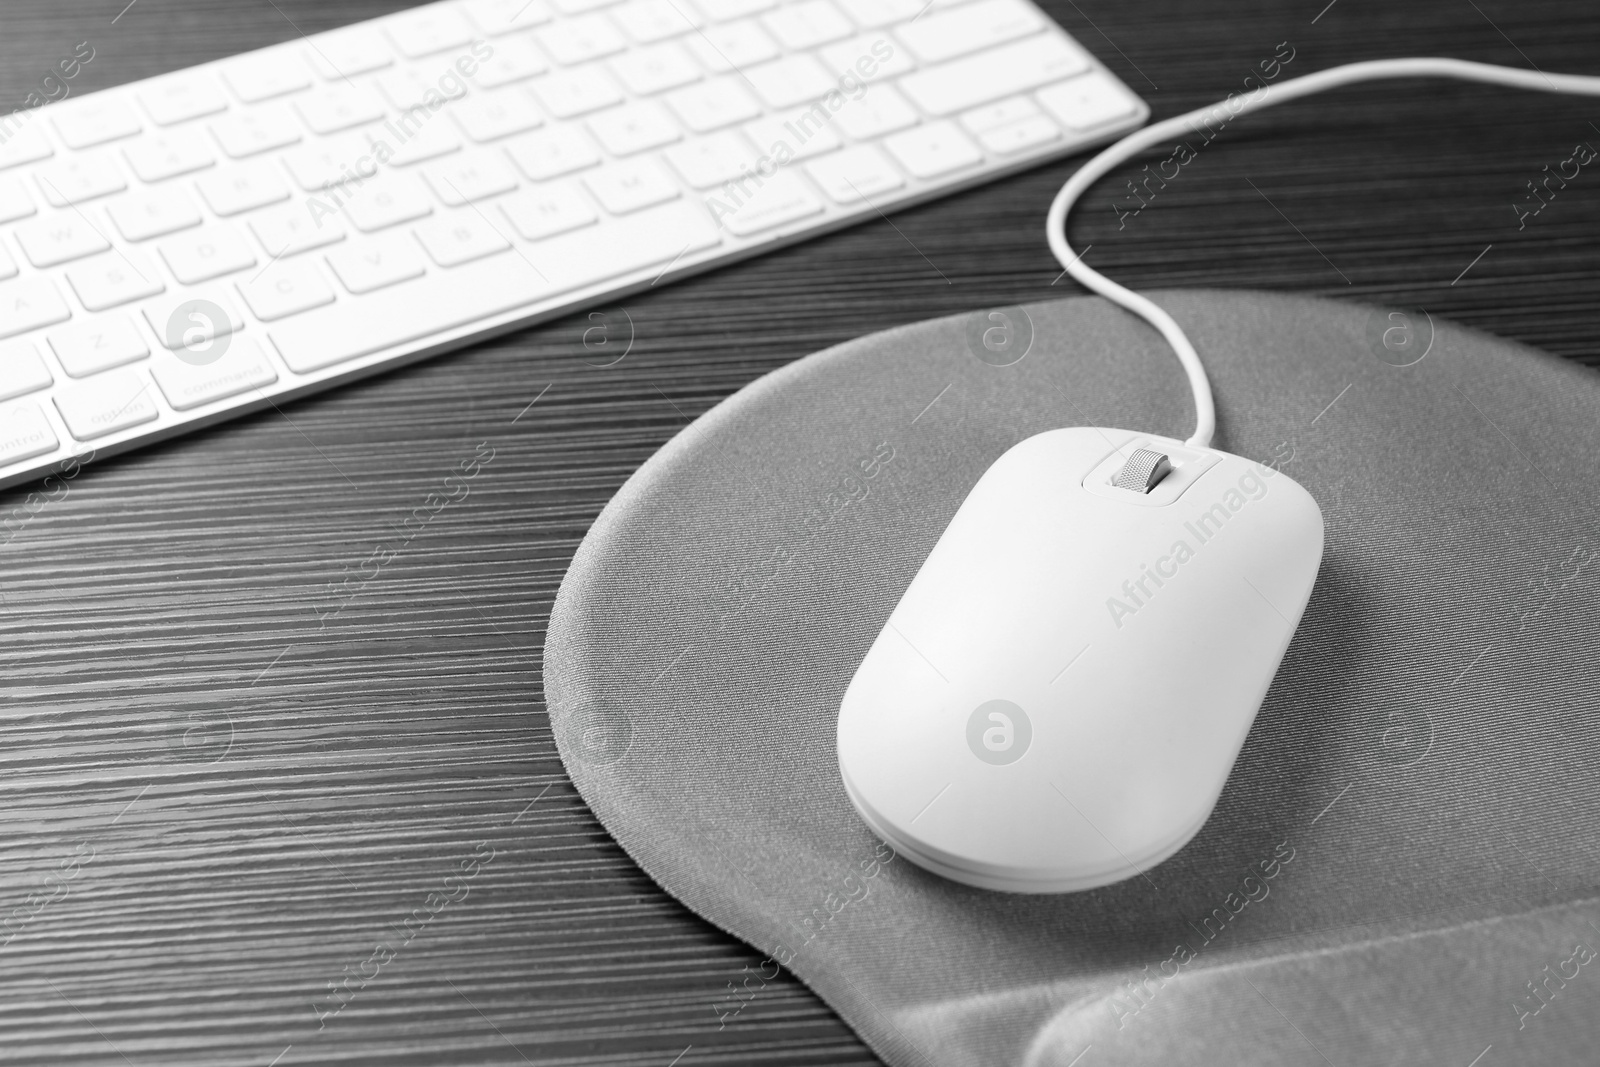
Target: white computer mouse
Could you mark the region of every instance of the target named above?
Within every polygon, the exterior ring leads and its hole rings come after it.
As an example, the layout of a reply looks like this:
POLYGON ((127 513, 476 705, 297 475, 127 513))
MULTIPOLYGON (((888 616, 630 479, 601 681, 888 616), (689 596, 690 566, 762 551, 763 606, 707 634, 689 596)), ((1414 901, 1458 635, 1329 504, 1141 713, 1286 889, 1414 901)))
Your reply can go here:
POLYGON ((1215 804, 1310 596, 1324 548, 1321 512, 1308 492, 1285 475, 1239 456, 1127 430, 1079 427, 1044 432, 1012 447, 986 471, 960 507, 870 648, 842 698, 837 737, 841 772, 849 797, 870 828, 913 862, 948 878, 984 888, 1021 892, 1072 892, 1120 881, 1166 860, 1197 833, 1215 804))

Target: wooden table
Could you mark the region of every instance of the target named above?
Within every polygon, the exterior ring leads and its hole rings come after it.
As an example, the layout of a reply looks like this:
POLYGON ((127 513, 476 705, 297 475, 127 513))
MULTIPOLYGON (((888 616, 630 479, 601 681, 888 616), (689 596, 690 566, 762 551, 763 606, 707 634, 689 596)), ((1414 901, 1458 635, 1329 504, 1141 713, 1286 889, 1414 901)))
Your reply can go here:
MULTIPOLYGON (((569 558, 597 512, 633 469, 696 414, 759 375, 836 341, 929 316, 1073 293, 1043 243, 1042 216, 1068 162, 634 299, 91 467, 0 547, 5 679, 0 751, 0 915, 23 913, 0 952, 0 1059, 31 1063, 270 1064, 863 1064, 877 1061, 808 989, 782 975, 723 1029, 716 1009, 761 957, 664 895, 606 836, 562 774, 541 701, 540 655, 549 608, 569 558), (478 465, 468 493, 410 534, 398 526, 465 459, 478 465)), ((1599 351, 1600 175, 1585 169, 1521 228, 1514 203, 1581 140, 1600 146, 1600 105, 1570 98, 1412 82, 1353 89, 1234 125, 1119 225, 1120 177, 1100 184, 1072 227, 1094 265, 1132 286, 1264 287, 1420 307, 1593 364, 1599 351)), ((1600 9, 1592 4, 1499 0, 1259 2, 1244 0, 1047 0, 1045 7, 1165 116, 1220 97, 1276 51, 1293 50, 1288 75, 1360 58, 1440 53, 1554 71, 1600 73, 1600 9)), ((83 92, 315 32, 401 7, 390 0, 140 0, 116 17, 125 0, 10 0, 0 12, 0 99, 21 102, 52 61, 87 40, 96 54, 75 84, 83 92)))

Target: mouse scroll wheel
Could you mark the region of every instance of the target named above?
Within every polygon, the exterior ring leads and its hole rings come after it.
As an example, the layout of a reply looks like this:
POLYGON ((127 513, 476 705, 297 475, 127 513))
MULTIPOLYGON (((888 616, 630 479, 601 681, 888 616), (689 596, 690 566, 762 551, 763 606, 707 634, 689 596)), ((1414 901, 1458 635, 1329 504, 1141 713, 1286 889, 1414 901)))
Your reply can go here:
POLYGON ((1151 449, 1141 448, 1135 450, 1111 481, 1112 486, 1147 494, 1173 470, 1169 456, 1151 449))

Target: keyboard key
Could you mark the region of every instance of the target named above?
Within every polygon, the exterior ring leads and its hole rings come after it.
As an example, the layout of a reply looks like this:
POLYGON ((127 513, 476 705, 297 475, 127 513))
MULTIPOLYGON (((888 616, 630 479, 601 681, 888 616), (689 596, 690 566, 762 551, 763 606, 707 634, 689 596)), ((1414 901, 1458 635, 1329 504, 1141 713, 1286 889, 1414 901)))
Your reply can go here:
POLYGON ((493 56, 480 64, 475 77, 477 85, 486 89, 507 85, 543 73, 549 69, 549 65, 530 38, 517 35, 495 42, 493 56))
POLYGON ((460 206, 510 191, 517 187, 517 179, 510 167, 502 161, 500 156, 479 150, 461 154, 444 163, 431 165, 423 169, 423 175, 437 197, 448 206, 460 206))
POLYGON ((577 70, 556 72, 535 81, 531 87, 545 109, 556 118, 574 117, 623 101, 624 95, 612 80, 595 67, 585 67, 577 70))
POLYGON ((377 352, 529 304, 549 294, 553 287, 518 255, 502 255, 465 264, 455 270, 429 273, 422 278, 376 291, 359 300, 345 301, 312 311, 274 327, 269 335, 286 364, 296 373, 307 373, 370 353, 377 352))
POLYGON ((576 188, 568 183, 558 183, 520 192, 502 201, 500 207, 516 231, 526 240, 536 241, 592 224, 599 218, 594 209, 576 188))
POLYGON ((146 321, 164 347, 173 350, 186 347, 200 348, 216 337, 231 334, 244 328, 244 323, 229 296, 221 288, 207 288, 170 294, 144 305, 143 312, 146 321))
POLYGON ((928 6, 928 0, 837 0, 848 16, 862 28, 872 29, 911 19, 921 13, 928 6))
MULTIPOLYGON (((370 175, 376 165, 373 145, 362 133, 351 133, 340 137, 323 139, 286 151, 280 158, 296 182, 304 191, 313 192, 356 178, 358 171, 370 175)), ((263 162, 260 166, 271 166, 263 162)))
POLYGON ((47 418, 35 403, 0 406, 0 465, 13 463, 53 452, 59 447, 59 442, 47 418))
POLYGON ((212 166, 216 160, 203 135, 194 130, 176 130, 163 135, 146 137, 124 146, 123 153, 134 173, 142 182, 153 182, 212 166))
POLYGON ((536 31, 535 38, 545 53, 557 64, 571 66, 616 53, 627 47, 627 42, 605 15, 597 13, 564 19, 536 31))
POLYGON ((706 189, 756 171, 758 157, 745 138, 735 131, 726 131, 698 138, 686 144, 668 149, 663 155, 693 189, 706 189))
MULTIPOLYGON (((32 126, 24 126, 0 143, 0 169, 5 169, 51 157, 54 151, 53 147, 39 128, 32 126)), ((25 120, 37 113, 30 111, 18 112, 25 120)))
POLYGON ((828 46, 818 53, 822 60, 822 65, 841 77, 849 75, 859 81, 876 83, 899 74, 904 74, 917 65, 904 48, 895 48, 884 34, 864 34, 828 46))
POLYGON ((665 100, 685 125, 695 132, 704 133, 757 117, 761 112, 761 107, 743 87, 736 76, 720 76, 667 94, 665 100))
POLYGON ((14 231, 25 255, 33 266, 41 268, 50 267, 109 249, 109 241, 83 218, 75 213, 63 213, 31 220, 21 224, 14 231))
POLYGON ((613 4, 617 0, 551 0, 552 5, 560 15, 575 15, 584 13, 613 4))
POLYGON ((742 70, 775 58, 780 54, 776 44, 754 19, 712 25, 699 34, 687 39, 686 44, 700 64, 713 73, 719 74, 742 70))
POLYGON ((257 318, 266 323, 335 301, 334 291, 311 258, 273 262, 253 279, 241 279, 237 287, 246 304, 257 318))
POLYGON ((327 262, 341 284, 352 294, 360 295, 422 275, 425 271, 424 259, 410 236, 403 232, 393 232, 367 240, 343 246, 327 254, 327 262))
POLYGON ((855 99, 849 99, 837 113, 834 120, 838 127, 846 136, 859 141, 876 139, 886 134, 915 125, 919 120, 919 115, 890 84, 875 85, 855 99))
POLYGON ((927 63, 940 62, 1036 33, 1046 26, 1044 19, 1032 6, 1019 0, 979 0, 951 10, 933 13, 897 28, 894 34, 918 59, 927 63))
POLYGON ((793 160, 808 159, 837 149, 843 143, 824 113, 812 108, 779 113, 747 124, 743 130, 764 154, 777 158, 787 151, 793 160))
POLYGON ((269 258, 293 255, 343 240, 347 233, 337 218, 313 217, 307 205, 296 202, 269 209, 251 216, 249 226, 269 258))
POLYGON ((0 223, 10 222, 33 215, 37 210, 33 201, 18 176, 11 175, 0 176, 0 223))
POLYGON ((648 44, 686 33, 701 26, 704 21, 692 5, 682 0, 632 0, 613 9, 609 15, 635 43, 648 44))
POLYGON ((789 3, 762 17, 761 21, 784 48, 790 51, 802 51, 847 37, 854 32, 854 25, 828 0, 802 0, 798 3, 789 3))
POLYGON ((137 115, 130 106, 119 98, 109 94, 98 94, 79 103, 62 105, 53 110, 53 123, 63 142, 71 149, 79 150, 135 134, 143 128, 137 115))
MULTIPOLYGON (((34 342, 24 339, 17 339, 0 345, 0 401, 8 400, 47 387, 53 383, 53 379, 34 342)), ((8 462, 3 444, 0 444, 0 463, 8 462)))
POLYGON ((1057 125, 1043 116, 1036 116, 995 129, 986 131, 978 136, 978 140, 985 149, 998 155, 1009 155, 1059 139, 1062 132, 1057 125))
POLYGON ((530 246, 527 256, 499 255, 378 291, 358 301, 348 301, 309 312, 272 329, 270 337, 290 368, 301 374, 434 335, 447 330, 530 305, 550 295, 664 264, 717 244, 721 239, 700 210, 685 204, 673 204, 607 223, 603 241, 595 241, 593 231, 577 231, 530 246))
POLYGON ((269 105, 222 117, 210 123, 210 130, 226 154, 235 159, 242 159, 273 149, 295 144, 302 139, 301 128, 287 108, 281 105, 269 105))
POLYGON ((1029 97, 1018 95, 1001 100, 964 112, 960 117, 961 126, 976 135, 1007 126, 1023 120, 1042 115, 1039 108, 1029 97))
POLYGON ((385 68, 392 64, 393 56, 388 46, 378 33, 364 28, 353 28, 319 35, 307 56, 312 66, 323 79, 330 81, 343 81, 357 75, 385 68))
POLYGON ((806 165, 806 171, 831 199, 840 204, 850 204, 904 186, 904 178, 888 159, 873 145, 858 145, 806 165))
POLYGON ((598 151, 581 133, 569 126, 559 126, 517 138, 507 145, 508 153, 520 171, 530 180, 540 181, 566 174, 597 164, 601 160, 598 151))
POLYGON ((915 104, 930 114, 943 116, 1053 82, 1088 69, 1088 59, 1076 46, 1057 36, 1041 36, 1027 39, 982 53, 911 73, 900 79, 899 87, 915 104))
POLYGON ((245 237, 235 227, 219 224, 213 224, 186 232, 159 245, 158 250, 169 269, 181 284, 190 285, 254 266, 256 257, 245 237))
POLYGON ((485 143, 538 127, 543 120, 532 97, 519 87, 475 94, 449 109, 452 117, 469 139, 479 143, 485 143))
POLYGON ((882 144, 900 164, 915 177, 927 179, 979 164, 983 157, 976 145, 951 122, 942 120, 885 139, 882 144))
POLYGON ((727 191, 707 197, 706 204, 716 223, 737 236, 746 236, 819 213, 823 210, 823 204, 793 172, 780 170, 763 180, 739 184, 736 195, 727 191))
POLYGON ((631 273, 667 266, 719 244, 723 238, 697 203, 681 201, 641 211, 626 218, 603 221, 598 231, 582 230, 545 240, 528 248, 527 257, 557 290, 569 290, 621 278, 631 273))
POLYGON ((458 100, 466 93, 466 86, 458 79, 452 79, 447 83, 436 75, 425 74, 418 70, 406 68, 379 75, 373 82, 383 95, 395 108, 403 111, 422 107, 430 115, 435 111, 439 100, 458 100))
POLYGON ((775 6, 778 0, 698 0, 699 6, 712 22, 724 22, 765 11, 775 6))
POLYGON ((280 48, 268 54, 230 60, 220 70, 223 81, 244 103, 254 103, 302 90, 311 85, 310 73, 298 60, 293 51, 280 48))
MULTIPOLYGON (((391 151, 387 161, 393 167, 404 167, 444 156, 459 150, 464 142, 447 121, 435 120, 419 127, 407 126, 399 132, 407 134, 403 142, 393 134, 396 128, 388 124, 370 131, 375 155, 381 160, 382 156, 378 148, 378 141, 391 151)), ((403 117, 398 122, 405 123, 407 118, 403 117)))
POLYGON ((444 5, 434 4, 401 13, 384 20, 384 29, 403 55, 409 58, 416 58, 468 44, 473 36, 473 28, 458 10, 444 5))
POLYGON ((665 108, 655 101, 646 100, 612 109, 591 117, 588 121, 589 129, 607 152, 618 157, 626 156, 678 140, 682 133, 665 108))
POLYGON ((377 177, 350 191, 342 207, 352 224, 360 231, 369 233, 429 215, 433 209, 432 203, 422 185, 414 175, 381 172, 377 177))
POLYGON ((142 87, 137 94, 139 101, 156 125, 167 126, 226 110, 228 103, 220 88, 210 76, 202 73, 195 73, 167 78, 142 87))
POLYGON ((818 99, 836 88, 834 77, 810 55, 791 55, 750 69, 745 74, 766 105, 775 108, 786 108, 806 101, 818 99))
POLYGON ((134 370, 122 369, 111 371, 84 382, 57 390, 53 398, 58 411, 72 436, 80 441, 87 441, 157 419, 160 412, 147 384, 134 370))
MULTIPOLYGON (((503 35, 519 29, 530 28, 548 21, 554 16, 543 0, 465 0, 462 6, 465 13, 480 31, 491 36, 503 35)), ((497 41, 494 47, 498 53, 501 44, 497 41)))
POLYGON ((118 165, 109 153, 87 153, 43 164, 34 170, 34 177, 49 203, 58 208, 71 206, 126 189, 126 182, 118 165))
POLYGON ((503 251, 511 247, 510 242, 484 216, 474 212, 458 212, 429 220, 414 228, 416 236, 435 263, 442 267, 452 267, 503 251))
POLYGON ((123 314, 96 317, 80 325, 53 332, 47 339, 67 375, 76 378, 84 378, 101 371, 147 358, 150 348, 131 320, 123 314))
POLYGON ((915 65, 906 49, 895 47, 884 33, 868 33, 834 44, 820 50, 819 55, 826 67, 839 76, 850 75, 864 81, 877 82, 912 69, 915 65))
POLYGON ((225 168, 203 176, 196 183, 196 187, 213 213, 225 217, 287 199, 291 192, 278 167, 268 160, 225 168))
POLYGON ((278 375, 255 341, 245 337, 233 338, 222 353, 211 361, 199 362, 203 356, 187 360, 177 356, 158 356, 151 368, 152 375, 169 405, 177 411, 186 411, 277 382, 278 375))
POLYGON ((17 265, 9 252, 0 244, 0 281, 14 277, 19 273, 17 265))
POLYGON ((607 166, 587 176, 584 180, 590 191, 607 211, 613 214, 625 214, 678 197, 681 190, 659 165, 648 159, 641 159, 607 166))
POLYGON ((631 50, 610 62, 610 68, 628 90, 636 95, 649 95, 696 81, 702 76, 702 70, 681 46, 673 41, 631 50))
POLYGON ((96 312, 162 293, 166 286, 159 273, 143 252, 136 249, 126 249, 98 256, 75 265, 66 271, 67 282, 88 311, 96 312))
POLYGON ((1139 109, 1138 100, 1105 75, 1097 71, 1041 90, 1035 95, 1046 110, 1068 128, 1076 130, 1090 130, 1108 123, 1133 117, 1139 109))
POLYGON ((385 111, 382 99, 371 88, 336 83, 297 98, 294 106, 309 129, 318 135, 326 135, 382 119, 385 111))

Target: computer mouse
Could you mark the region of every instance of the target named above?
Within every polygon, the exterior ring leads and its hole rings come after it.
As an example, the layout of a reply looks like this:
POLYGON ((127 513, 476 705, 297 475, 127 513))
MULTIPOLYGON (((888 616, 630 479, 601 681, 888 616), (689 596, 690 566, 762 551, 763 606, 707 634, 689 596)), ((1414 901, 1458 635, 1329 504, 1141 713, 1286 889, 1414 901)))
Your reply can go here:
POLYGON ((1323 520, 1313 497, 1287 475, 1234 454, 1126 430, 1077 426, 1038 434, 1010 448, 979 478, 902 596, 847 686, 837 722, 838 759, 846 791, 867 826, 908 859, 949 879, 988 889, 1033 893, 1077 891, 1114 883, 1151 868, 1182 848, 1208 819, 1311 595, 1323 552, 1323 520))

